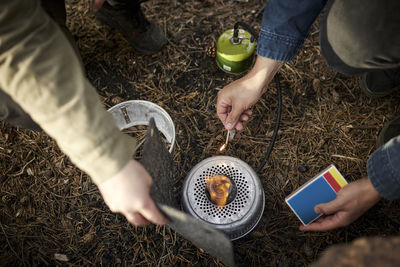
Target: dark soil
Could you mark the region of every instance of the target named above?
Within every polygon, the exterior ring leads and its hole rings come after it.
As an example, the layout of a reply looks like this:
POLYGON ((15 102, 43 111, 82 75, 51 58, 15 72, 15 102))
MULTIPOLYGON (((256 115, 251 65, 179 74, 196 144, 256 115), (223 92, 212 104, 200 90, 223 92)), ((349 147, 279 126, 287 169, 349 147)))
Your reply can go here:
MULTIPOLYGON (((349 182, 366 176, 366 159, 375 149, 375 139, 381 128, 399 113, 400 94, 376 100, 365 97, 359 87, 359 77, 346 77, 331 70, 321 56, 318 40, 319 29, 317 24, 312 27, 310 34, 298 56, 282 68, 283 114, 277 142, 268 162, 260 176, 266 195, 266 208, 261 221, 255 230, 245 237, 234 242, 236 260, 239 266, 305 266, 316 260, 323 250, 333 244, 346 243, 363 236, 381 236, 398 235, 400 227, 400 208, 398 202, 382 201, 350 226, 329 232, 317 233, 306 233, 298 231, 299 221, 284 202, 284 197, 333 162, 349 182)), ((129 225, 123 216, 111 213, 104 203, 97 189, 88 176, 75 167, 47 134, 15 129, 5 123, 0 126, 0 248, 0 261, 4 266, 23 265, 78 265, 193 266, 223 266, 220 262, 182 238, 167 227, 150 226, 138 228, 129 225)), ((210 1, 167 1, 153 0, 142 5, 147 17, 161 26, 166 32, 169 42, 163 50, 151 56, 138 55, 118 32, 96 22, 89 9, 88 1, 70 1, 67 7, 69 28, 74 36, 90 80, 97 89, 106 108, 127 100, 138 99, 151 101, 161 106, 171 115, 176 127, 176 148, 173 156, 176 170, 174 185, 176 196, 180 195, 183 180, 194 165, 206 158, 219 154, 218 149, 225 139, 226 132, 216 116, 215 107, 217 92, 239 76, 229 75, 217 69, 214 58, 205 52, 214 46, 218 36, 240 19, 259 31, 265 1, 250 0, 246 2, 224 0, 210 1)), ((267 92, 253 108, 253 115, 238 139, 232 140, 224 154, 240 158, 256 169, 261 163, 272 135, 277 106, 275 85, 271 84, 267 92)))

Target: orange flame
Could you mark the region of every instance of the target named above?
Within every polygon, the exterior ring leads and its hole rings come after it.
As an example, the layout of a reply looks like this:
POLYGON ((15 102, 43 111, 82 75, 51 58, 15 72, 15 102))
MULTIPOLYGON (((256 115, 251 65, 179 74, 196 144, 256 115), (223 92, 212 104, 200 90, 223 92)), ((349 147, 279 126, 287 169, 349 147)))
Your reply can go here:
POLYGON ((205 179, 207 189, 210 195, 211 201, 218 206, 222 207, 226 204, 230 191, 232 184, 232 183, 228 177, 221 175, 216 175, 205 179))

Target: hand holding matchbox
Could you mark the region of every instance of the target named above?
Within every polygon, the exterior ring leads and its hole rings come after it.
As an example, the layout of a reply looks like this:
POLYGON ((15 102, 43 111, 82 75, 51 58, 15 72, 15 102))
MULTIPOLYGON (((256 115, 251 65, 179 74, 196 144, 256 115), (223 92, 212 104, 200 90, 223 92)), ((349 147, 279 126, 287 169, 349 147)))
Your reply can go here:
POLYGON ((330 165, 330 166, 317 175, 285 198, 286 202, 292 210, 304 225, 310 224, 322 215, 315 212, 314 207, 319 204, 329 202, 335 199, 339 191, 348 184, 344 177, 340 173, 334 165, 330 165))

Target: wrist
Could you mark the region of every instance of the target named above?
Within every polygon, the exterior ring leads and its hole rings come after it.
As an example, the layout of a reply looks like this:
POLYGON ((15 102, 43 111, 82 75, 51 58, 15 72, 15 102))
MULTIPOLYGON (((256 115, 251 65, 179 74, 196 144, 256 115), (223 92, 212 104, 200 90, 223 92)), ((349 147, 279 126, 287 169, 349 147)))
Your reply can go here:
POLYGON ((267 86, 284 63, 274 60, 260 56, 257 56, 256 62, 255 63, 253 67, 250 71, 246 76, 248 76, 247 79, 251 79, 253 83, 253 84, 257 85, 255 89, 259 91, 260 91, 261 94, 265 92, 267 87, 267 86))
POLYGON ((365 177, 363 178, 366 192, 372 201, 378 202, 381 198, 381 197, 377 191, 372 184, 369 178, 367 177, 365 177))

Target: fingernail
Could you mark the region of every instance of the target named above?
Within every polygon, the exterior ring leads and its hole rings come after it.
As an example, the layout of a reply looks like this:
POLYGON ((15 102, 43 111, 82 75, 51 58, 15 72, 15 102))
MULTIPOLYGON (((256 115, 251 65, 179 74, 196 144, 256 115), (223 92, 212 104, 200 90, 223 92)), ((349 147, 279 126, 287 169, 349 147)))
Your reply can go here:
POLYGON ((226 126, 227 129, 231 129, 232 127, 232 123, 227 123, 226 126))
POLYGON ((322 213, 320 209, 321 208, 315 208, 315 212, 318 213, 322 213))

